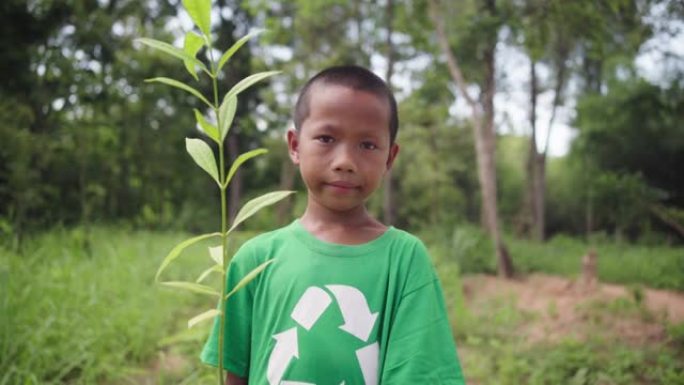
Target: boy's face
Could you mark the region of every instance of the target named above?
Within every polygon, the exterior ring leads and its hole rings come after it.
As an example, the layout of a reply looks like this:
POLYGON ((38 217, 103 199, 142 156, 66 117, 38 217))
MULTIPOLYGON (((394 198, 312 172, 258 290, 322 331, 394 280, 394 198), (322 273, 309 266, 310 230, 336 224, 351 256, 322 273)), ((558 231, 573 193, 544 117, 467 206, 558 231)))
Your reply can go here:
POLYGON ((398 145, 390 143, 389 123, 390 119, 390 110, 388 102, 369 92, 356 90, 340 85, 316 84, 309 90, 309 115, 303 122, 298 133, 292 129, 288 133, 288 144, 290 156, 293 162, 300 167, 300 172, 308 190, 309 198, 315 200, 317 204, 334 211, 348 211, 364 204, 365 200, 377 189, 385 172, 389 170, 398 152, 398 145))

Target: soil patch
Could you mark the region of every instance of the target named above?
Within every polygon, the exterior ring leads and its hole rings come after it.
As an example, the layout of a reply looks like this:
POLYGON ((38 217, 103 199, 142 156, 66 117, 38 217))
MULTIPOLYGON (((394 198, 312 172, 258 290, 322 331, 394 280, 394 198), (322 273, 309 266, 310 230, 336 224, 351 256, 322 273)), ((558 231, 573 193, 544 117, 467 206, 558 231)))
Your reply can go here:
POLYGON ((666 336, 666 325, 684 322, 684 293, 644 288, 628 288, 623 286, 601 283, 590 289, 583 287, 576 280, 540 274, 533 274, 523 278, 508 280, 493 276, 477 275, 463 277, 463 287, 468 308, 478 315, 478 309, 490 308, 493 301, 513 303, 518 310, 529 314, 516 331, 525 339, 532 343, 545 341, 552 342, 568 337, 581 339, 599 334, 608 338, 616 338, 636 345, 663 340, 666 336))

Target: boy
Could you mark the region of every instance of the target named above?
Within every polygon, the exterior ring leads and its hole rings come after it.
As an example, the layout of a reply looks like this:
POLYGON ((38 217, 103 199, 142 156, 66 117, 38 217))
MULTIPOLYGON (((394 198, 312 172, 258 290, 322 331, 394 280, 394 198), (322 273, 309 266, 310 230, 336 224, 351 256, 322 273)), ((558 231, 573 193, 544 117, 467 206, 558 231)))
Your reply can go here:
MULTIPOLYGON (((244 244, 232 260, 227 279, 229 291, 246 274, 264 261, 274 259, 274 263, 227 301, 224 358, 229 384, 346 384, 464 384, 445 310, 441 288, 424 245, 409 233, 384 225, 372 217, 365 208, 365 201, 377 188, 396 158, 399 148, 395 142, 398 126, 396 101, 386 84, 370 71, 355 65, 328 68, 309 80, 300 93, 294 112, 295 129, 287 133, 289 156, 298 167, 307 189, 307 207, 302 217, 283 228, 258 236, 244 244)), ((205 363, 217 366, 218 319, 201 356, 205 363)))

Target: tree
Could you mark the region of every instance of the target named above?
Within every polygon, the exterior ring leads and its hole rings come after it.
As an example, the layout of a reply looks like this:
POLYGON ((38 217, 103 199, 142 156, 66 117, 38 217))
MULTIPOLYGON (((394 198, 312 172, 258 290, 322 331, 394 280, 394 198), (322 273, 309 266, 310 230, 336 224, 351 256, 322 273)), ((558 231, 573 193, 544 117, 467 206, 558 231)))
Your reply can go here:
MULTIPOLYGON (((144 227, 209 227, 215 219, 211 209, 200 203, 210 183, 188 172, 188 179, 183 180, 177 176, 186 173, 188 167, 182 141, 183 133, 198 136, 194 115, 180 112, 171 106, 196 103, 183 93, 144 86, 143 80, 153 74, 162 72, 183 80, 191 76, 168 59, 155 55, 140 54, 131 39, 140 33, 164 40, 174 40, 180 30, 168 22, 177 16, 177 2, 159 0, 145 2, 120 1, 30 2, 7 1, 2 6, 3 33, 0 42, 3 52, 3 70, 0 140, 15 146, 0 149, 0 213, 3 232, 21 234, 24 229, 35 229, 59 223, 66 225, 87 224, 95 221, 125 219, 144 227)), ((242 17, 238 4, 220 0, 224 7, 234 13, 234 17, 219 21, 215 26, 221 30, 223 44, 233 43, 228 37, 244 33, 249 29, 249 19, 242 17)), ((236 57, 236 70, 222 80, 231 85, 258 64, 244 49, 236 57)), ((246 146, 255 147, 253 121, 242 118, 239 130, 246 146)), ((256 103, 256 89, 244 93, 237 117, 256 103)), ((206 90, 209 85, 198 83, 197 88, 206 90)))
POLYGON ((566 95, 566 87, 571 82, 584 81, 585 89, 600 93, 605 80, 614 76, 614 72, 629 70, 639 47, 649 35, 650 29, 643 21, 644 13, 649 9, 650 1, 640 5, 631 0, 614 0, 600 3, 589 1, 527 0, 520 6, 509 24, 512 28, 514 37, 522 41, 522 45, 530 60, 530 99, 529 122, 530 131, 528 156, 526 161, 527 183, 519 223, 519 231, 528 233, 534 239, 543 240, 546 232, 546 167, 549 144, 558 109, 570 95, 566 95), (551 92, 553 97, 550 116, 545 125, 540 125, 537 116, 539 94, 551 92), (546 126, 547 134, 543 145, 538 142, 538 128, 546 126), (536 70, 540 67, 547 69, 550 74, 547 79, 541 78, 536 70), (583 62, 582 68, 573 68, 572 62, 583 62))
POLYGON ((684 97, 681 80, 675 80, 669 87, 662 89, 641 79, 630 79, 626 81, 612 83, 606 95, 588 95, 580 99, 576 124, 579 129, 579 134, 572 148, 572 156, 579 159, 586 165, 596 170, 594 179, 588 182, 594 186, 592 195, 587 197, 595 208, 594 221, 602 220, 615 229, 616 233, 637 225, 646 218, 649 212, 678 233, 682 224, 677 219, 684 207, 684 190, 679 165, 684 164, 684 134, 681 129, 681 112, 684 108, 684 97), (611 210, 612 202, 619 202, 625 199, 632 199, 629 203, 611 210), (601 193, 610 187, 612 191, 601 193), (601 200, 603 195, 609 195, 601 200))
POLYGON ((495 159, 496 137, 494 125, 494 94, 496 90, 495 83, 495 49, 498 38, 501 16, 494 0, 486 0, 479 3, 478 11, 480 16, 472 30, 480 34, 483 40, 478 44, 478 56, 482 58, 484 68, 479 86, 481 91, 477 99, 472 96, 456 55, 452 49, 448 34, 445 28, 437 0, 429 0, 430 12, 442 53, 446 56, 448 68, 452 79, 471 111, 470 118, 474 133, 479 180, 482 194, 482 215, 485 228, 492 238, 497 256, 499 274, 506 277, 511 277, 514 272, 513 264, 502 237, 499 222, 497 204, 496 172, 495 159))
POLYGON ((452 228, 467 220, 478 220, 477 180, 472 131, 470 127, 449 117, 449 106, 453 98, 449 90, 443 86, 443 77, 448 76, 441 67, 427 69, 421 76, 421 86, 400 104, 399 108, 401 121, 402 151, 395 164, 394 172, 398 175, 396 197, 401 203, 398 208, 397 225, 427 229, 444 228, 449 235, 452 228))
MULTIPOLYGON (((395 59, 393 43, 392 42, 394 17, 394 0, 387 0, 385 16, 386 32, 386 53, 387 67, 385 76, 385 80, 389 87, 392 88, 392 77, 394 70, 395 59)), ((384 223, 390 225, 395 223, 396 219, 396 203, 394 198, 395 186, 392 170, 389 170, 384 179, 384 186, 383 215, 384 223)))
POLYGON ((32 68, 37 47, 58 30, 68 16, 70 7, 65 4, 36 5, 38 12, 31 12, 24 1, 10 0, 1 4, 0 20, 2 31, 0 35, 0 49, 3 59, 0 65, 0 133, 0 141, 4 144, 0 150, 0 199, 3 203, 0 207, 0 223, 2 227, 0 234, 6 232, 13 236, 15 246, 19 247, 25 229, 32 225, 32 216, 44 206, 46 201, 46 189, 40 183, 42 178, 41 171, 37 166, 49 157, 49 149, 40 147, 39 135, 50 127, 49 118, 52 114, 52 107, 37 85, 38 81, 36 73, 32 68))

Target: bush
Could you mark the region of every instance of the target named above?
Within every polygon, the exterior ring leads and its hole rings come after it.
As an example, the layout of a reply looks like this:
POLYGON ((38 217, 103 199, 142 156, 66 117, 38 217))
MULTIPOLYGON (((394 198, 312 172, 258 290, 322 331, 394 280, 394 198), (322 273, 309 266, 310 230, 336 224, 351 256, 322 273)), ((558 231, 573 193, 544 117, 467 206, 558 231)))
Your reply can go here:
POLYGON ((496 261, 494 257, 494 253, 493 246, 487 235, 479 229, 470 225, 459 225, 454 229, 450 242, 451 247, 450 249, 460 267, 462 272, 467 273, 496 273, 496 261))

